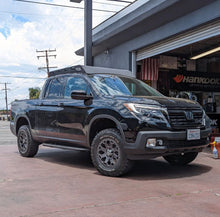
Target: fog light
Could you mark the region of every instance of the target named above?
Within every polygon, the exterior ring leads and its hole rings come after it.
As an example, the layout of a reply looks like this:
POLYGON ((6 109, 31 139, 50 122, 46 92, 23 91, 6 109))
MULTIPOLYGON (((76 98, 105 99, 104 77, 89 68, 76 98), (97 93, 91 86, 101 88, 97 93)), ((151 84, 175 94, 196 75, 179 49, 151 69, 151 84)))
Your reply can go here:
POLYGON ((158 147, 159 146, 163 146, 163 140, 162 139, 158 139, 157 142, 158 147))
POLYGON ((148 139, 146 145, 146 147, 155 147, 156 145, 156 139, 154 138, 150 138, 152 139, 148 139))

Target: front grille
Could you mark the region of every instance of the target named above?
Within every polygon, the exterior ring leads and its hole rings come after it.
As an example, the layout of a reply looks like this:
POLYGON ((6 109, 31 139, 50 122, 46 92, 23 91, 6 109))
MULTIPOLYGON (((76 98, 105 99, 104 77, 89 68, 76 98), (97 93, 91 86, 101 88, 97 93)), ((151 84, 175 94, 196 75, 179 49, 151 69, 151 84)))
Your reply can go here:
POLYGON ((181 129, 196 128, 200 128, 205 127, 202 125, 203 111, 200 109, 168 109, 169 116, 169 120, 172 128, 175 129, 181 129))

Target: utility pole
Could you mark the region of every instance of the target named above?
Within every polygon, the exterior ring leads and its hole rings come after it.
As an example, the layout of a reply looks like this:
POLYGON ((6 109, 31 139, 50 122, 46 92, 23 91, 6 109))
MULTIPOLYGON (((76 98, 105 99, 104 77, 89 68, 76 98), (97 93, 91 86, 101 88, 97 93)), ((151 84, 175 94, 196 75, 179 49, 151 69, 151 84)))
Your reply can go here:
POLYGON ((7 82, 3 83, 0 83, 0 84, 4 84, 5 88, 1 90, 5 91, 5 99, 6 105, 6 109, 7 121, 8 119, 8 114, 9 116, 8 111, 8 100, 7 91, 10 89, 7 88, 7 84, 11 84, 9 83, 5 83, 7 82))
POLYGON ((49 69, 52 68, 57 68, 57 66, 49 66, 49 57, 53 57, 56 58, 56 54, 49 54, 57 51, 55 50, 57 49, 52 50, 51 49, 47 50, 36 50, 37 53, 44 53, 44 55, 40 55, 36 57, 39 59, 42 57, 44 58, 45 56, 46 60, 46 67, 41 67, 37 68, 40 70, 43 69, 47 69, 47 73, 49 78, 49 69))

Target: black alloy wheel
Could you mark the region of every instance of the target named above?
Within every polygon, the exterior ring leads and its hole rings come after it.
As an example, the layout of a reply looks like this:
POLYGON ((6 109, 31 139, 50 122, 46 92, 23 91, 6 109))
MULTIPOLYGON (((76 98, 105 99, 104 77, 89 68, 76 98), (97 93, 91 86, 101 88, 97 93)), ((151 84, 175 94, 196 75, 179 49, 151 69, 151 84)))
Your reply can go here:
POLYGON ((38 151, 39 146, 32 138, 29 126, 25 125, 24 125, 19 128, 17 138, 17 142, 19 153, 24 157, 32 157, 36 155, 38 151))
POLYGON ((123 148, 123 144, 121 136, 118 130, 116 129, 105 129, 98 133, 94 139, 93 140, 91 147, 91 157, 94 165, 101 174, 108 176, 120 176, 128 172, 131 168, 133 164, 133 162, 128 159, 123 148))
POLYGON ((109 169, 113 168, 119 163, 120 159, 120 149, 118 145, 115 140, 114 140, 110 138, 105 138, 107 139, 104 139, 99 143, 97 148, 98 156, 99 163, 100 163, 109 168, 109 169))

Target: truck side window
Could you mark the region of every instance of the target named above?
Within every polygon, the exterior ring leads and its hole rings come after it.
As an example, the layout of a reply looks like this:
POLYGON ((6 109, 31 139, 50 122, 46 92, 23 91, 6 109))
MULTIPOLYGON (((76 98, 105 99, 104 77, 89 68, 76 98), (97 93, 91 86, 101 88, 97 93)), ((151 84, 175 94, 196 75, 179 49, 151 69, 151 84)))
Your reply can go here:
POLYGON ((54 99, 63 98, 63 83, 62 79, 58 78, 53 79, 50 83, 48 89, 49 87, 48 92, 46 98, 50 99, 54 99))
POLYGON ((67 82, 65 88, 64 94, 64 98, 71 98, 71 92, 73 91, 77 91, 82 90, 80 91, 85 91, 87 94, 88 96, 90 93, 90 89, 87 83, 83 78, 77 77, 69 77, 67 80, 67 82))

